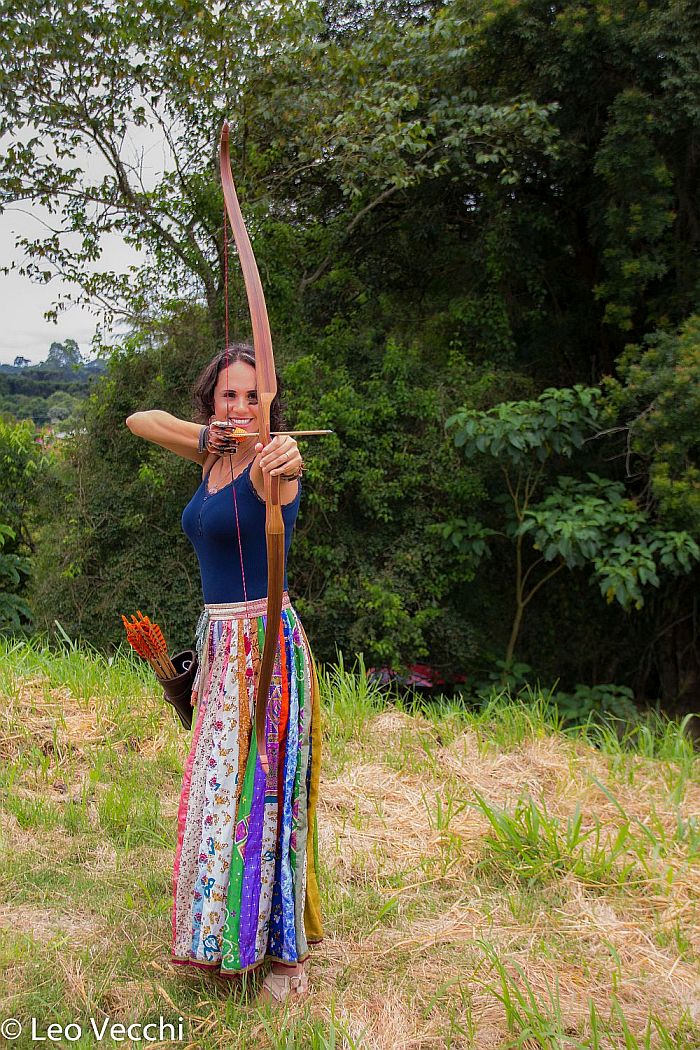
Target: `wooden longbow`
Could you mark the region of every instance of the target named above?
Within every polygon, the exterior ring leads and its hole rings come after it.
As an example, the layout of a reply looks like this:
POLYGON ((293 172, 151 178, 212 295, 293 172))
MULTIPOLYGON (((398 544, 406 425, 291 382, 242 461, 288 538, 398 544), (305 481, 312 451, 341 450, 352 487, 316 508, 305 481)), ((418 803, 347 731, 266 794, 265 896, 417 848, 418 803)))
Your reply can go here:
MULTIPOLYGON (((229 124, 224 120, 220 140, 220 170, 225 206, 241 265, 251 317, 256 366, 256 383, 259 412, 258 417, 259 440, 266 446, 270 440, 270 409, 277 392, 277 386, 271 336, 267 311, 258 269, 248 234, 243 219, 232 175, 229 147, 229 124)), ((270 773, 266 749, 266 722, 267 704, 278 643, 284 580, 284 526, 281 509, 279 476, 266 474, 265 480, 267 565, 268 573, 266 628, 255 702, 255 728, 258 754, 264 773, 270 773)))

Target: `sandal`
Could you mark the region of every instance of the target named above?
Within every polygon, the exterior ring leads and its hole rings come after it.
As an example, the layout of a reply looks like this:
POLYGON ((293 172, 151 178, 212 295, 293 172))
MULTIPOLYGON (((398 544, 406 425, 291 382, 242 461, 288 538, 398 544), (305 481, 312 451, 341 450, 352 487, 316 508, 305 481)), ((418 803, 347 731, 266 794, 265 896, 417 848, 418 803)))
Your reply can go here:
POLYGON ((306 971, 290 976, 270 970, 263 980, 261 992, 259 998, 264 1002, 270 1003, 274 1001, 282 1003, 291 995, 301 997, 308 993, 308 976, 306 971))

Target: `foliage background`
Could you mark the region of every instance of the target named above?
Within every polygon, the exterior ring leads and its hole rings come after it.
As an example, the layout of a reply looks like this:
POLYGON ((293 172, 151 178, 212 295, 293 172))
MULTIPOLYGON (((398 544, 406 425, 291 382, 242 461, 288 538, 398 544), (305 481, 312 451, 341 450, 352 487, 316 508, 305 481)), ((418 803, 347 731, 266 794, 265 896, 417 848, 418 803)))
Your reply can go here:
MULTIPOLYGON (((640 608, 606 603, 586 567, 566 567, 536 593, 519 628, 515 656, 526 673, 566 689, 615 683, 673 711, 691 710, 700 693, 697 617, 698 569, 691 547, 700 537, 698 465, 700 72, 696 47, 700 16, 689 0, 636 3, 624 0, 347 4, 298 3, 274 13, 264 4, 141 2, 122 6, 29 3, 20 13, 5 0, 0 5, 8 26, 0 83, 0 130, 13 141, 0 162, 1 201, 55 201, 63 232, 25 243, 27 271, 39 280, 66 272, 110 314, 127 318, 131 335, 119 347, 105 347, 109 371, 87 403, 82 428, 60 451, 33 511, 34 574, 30 597, 37 629, 59 620, 67 631, 109 648, 120 638, 119 611, 154 610, 178 645, 189 643, 200 599, 195 559, 179 528, 179 514, 197 483, 196 467, 136 442, 123 425, 128 412, 155 406, 188 417, 191 382, 223 339, 223 243, 215 141, 224 115, 232 120, 233 166, 264 282, 291 426, 333 427, 335 439, 308 447, 303 504, 289 568, 291 589, 320 659, 361 650, 375 664, 431 663, 448 678, 467 673, 472 684, 496 672, 507 651, 516 601, 516 547, 506 541, 483 561, 478 537, 450 541, 450 522, 473 517, 485 531, 504 532, 503 473, 487 453, 465 460, 444 424, 458 409, 486 413, 508 403, 530 402, 547 388, 595 387, 603 392, 599 419, 570 457, 548 452, 543 485, 556 488, 562 475, 618 481, 650 529, 679 531, 688 557, 685 572, 647 579, 640 608), (122 147, 125 131, 147 123, 171 147, 178 163, 152 186, 122 147), (99 249, 106 232, 118 232, 147 251, 148 264, 126 278, 111 272, 99 249), (84 152, 99 158, 107 174, 92 178, 84 152)), ((248 322, 241 281, 232 279, 233 335, 246 336, 248 322)))

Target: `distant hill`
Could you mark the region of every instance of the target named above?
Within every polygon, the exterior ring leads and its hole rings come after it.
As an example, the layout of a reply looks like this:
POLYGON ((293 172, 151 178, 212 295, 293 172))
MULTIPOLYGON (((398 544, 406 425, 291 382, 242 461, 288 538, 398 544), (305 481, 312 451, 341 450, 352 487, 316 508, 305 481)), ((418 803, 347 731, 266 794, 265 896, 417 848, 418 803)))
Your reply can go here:
MULTIPOLYGON (((67 340, 65 344, 52 344, 47 360, 36 364, 23 363, 0 364, 0 413, 18 419, 32 419, 36 425, 64 423, 71 418, 90 392, 91 384, 107 371, 105 363, 99 360, 83 361, 76 345, 67 340)), ((26 359, 17 358, 16 363, 26 359)))

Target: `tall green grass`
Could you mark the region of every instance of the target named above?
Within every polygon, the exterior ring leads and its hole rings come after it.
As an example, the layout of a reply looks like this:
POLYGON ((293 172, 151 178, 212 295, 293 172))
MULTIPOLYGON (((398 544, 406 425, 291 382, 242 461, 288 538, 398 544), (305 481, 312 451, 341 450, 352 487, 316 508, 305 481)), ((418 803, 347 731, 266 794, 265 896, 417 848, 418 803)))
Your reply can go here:
POLYGON ((96 709, 98 728, 106 714, 105 698, 109 700, 110 738, 114 741, 147 738, 156 732, 161 715, 160 706, 148 700, 160 692, 151 668, 126 645, 120 646, 114 654, 107 657, 88 643, 73 641, 66 636, 59 640, 48 640, 44 635, 21 640, 0 636, 0 694, 15 698, 22 683, 29 679, 38 679, 47 700, 51 689, 66 688, 79 701, 99 700, 96 709))

